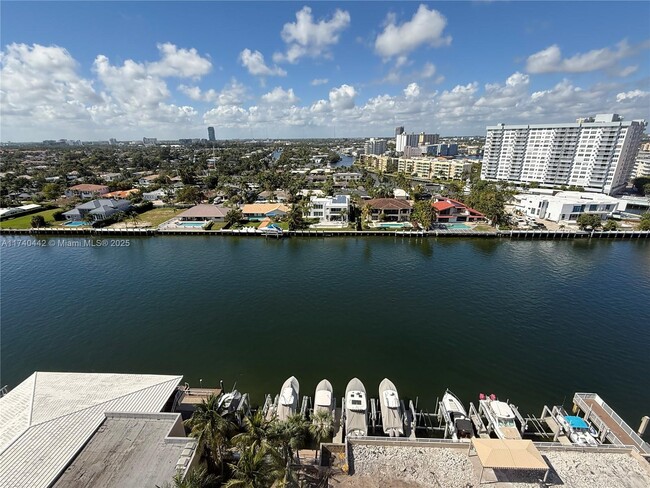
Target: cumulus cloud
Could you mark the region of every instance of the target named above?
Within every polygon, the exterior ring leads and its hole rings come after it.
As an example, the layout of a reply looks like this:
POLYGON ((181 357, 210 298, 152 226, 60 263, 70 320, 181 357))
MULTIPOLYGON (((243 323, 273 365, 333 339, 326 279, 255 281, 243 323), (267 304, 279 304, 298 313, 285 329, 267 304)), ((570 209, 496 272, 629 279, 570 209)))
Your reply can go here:
POLYGON ((420 94, 420 88, 418 84, 416 83, 411 83, 405 88, 403 92, 406 97, 409 98, 415 98, 419 96, 420 94))
POLYGON ((384 58, 388 58, 404 56, 423 45, 437 47, 449 45, 452 39, 450 35, 444 36, 443 32, 447 24, 446 18, 439 12, 433 9, 429 10, 426 5, 421 4, 418 9, 410 20, 398 25, 394 15, 389 15, 384 29, 375 40, 375 51, 384 58))
POLYGON ((262 95, 261 100, 267 104, 278 105, 292 105, 296 104, 300 100, 295 95, 293 89, 289 89, 285 91, 282 87, 276 87, 270 92, 262 95))
POLYGON ((344 84, 337 88, 333 88, 329 93, 329 100, 331 105, 334 110, 351 110, 355 105, 355 98, 357 93, 354 87, 346 84, 344 84))
POLYGON ((256 50, 254 52, 249 49, 245 49, 240 53, 239 58, 242 66, 246 67, 249 73, 255 76, 286 76, 287 72, 281 68, 276 66, 272 68, 266 65, 264 58, 261 52, 256 50))
POLYGON ((273 57, 275 62, 286 62, 295 63, 302 57, 306 56, 314 58, 330 55, 330 47, 338 43, 341 32, 349 26, 351 18, 349 12, 337 9, 329 20, 321 19, 315 23, 310 6, 306 6, 296 13, 296 22, 285 23, 281 33, 281 37, 287 45, 287 53, 275 53, 273 57))
POLYGON ((155 76, 168 77, 197 78, 209 73, 212 67, 210 60, 199 55, 196 49, 179 49, 176 45, 169 43, 157 44, 161 58, 159 61, 148 63, 147 68, 148 73, 155 76))
POLYGON ((323 78, 321 79, 313 79, 310 84, 313 86, 317 86, 325 84, 327 84, 329 80, 327 78, 323 78))
MULTIPOLYGON (((626 40, 622 40, 613 48, 594 49, 585 53, 578 53, 569 58, 564 58, 559 46, 555 44, 528 57, 526 67, 527 72, 535 74, 560 72, 573 73, 590 72, 614 67, 623 59, 637 54, 640 50, 650 48, 650 42, 647 41, 636 46, 630 46, 626 40)), ((632 74, 627 67, 627 75, 632 74)))
POLYGON ((422 70, 421 75, 422 78, 429 78, 433 77, 436 72, 436 68, 434 64, 427 62, 422 70))
POLYGON ((650 92, 643 91, 638 89, 636 90, 630 90, 632 91, 618 93, 616 96, 616 101, 621 102, 625 100, 631 100, 640 98, 644 98, 650 96, 650 92))

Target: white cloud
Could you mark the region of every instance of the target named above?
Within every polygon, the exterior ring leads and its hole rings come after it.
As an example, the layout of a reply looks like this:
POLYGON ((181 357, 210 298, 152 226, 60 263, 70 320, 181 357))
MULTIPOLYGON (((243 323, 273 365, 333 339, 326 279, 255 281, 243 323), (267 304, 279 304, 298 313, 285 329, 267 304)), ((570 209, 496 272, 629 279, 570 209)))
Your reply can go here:
POLYGON ((334 110, 349 110, 355 107, 355 98, 357 93, 354 87, 343 83, 340 87, 331 89, 329 93, 329 100, 331 105, 334 110))
POLYGON ((159 51, 161 55, 161 60, 147 64, 147 70, 149 74, 162 77, 170 77, 195 78, 202 76, 210 72, 212 65, 209 59, 201 57, 195 48, 187 49, 179 49, 173 44, 167 43, 157 45, 159 51))
POLYGON ((249 73, 255 76, 286 76, 286 71, 276 66, 271 68, 266 65, 262 53, 256 50, 254 52, 249 49, 244 49, 240 54, 239 59, 243 67, 246 67, 249 73))
POLYGON ((315 58, 330 55, 330 47, 338 43, 341 32, 350 25, 350 14, 346 11, 337 9, 330 20, 322 19, 314 23, 311 8, 306 6, 296 13, 296 22, 285 24, 281 33, 282 38, 287 45, 286 53, 275 53, 273 57, 275 62, 287 61, 294 64, 302 57, 306 56, 315 58))
POLYGON ((643 91, 638 89, 636 90, 630 90, 632 91, 618 93, 616 96, 616 101, 621 102, 625 100, 631 100, 640 98, 644 98, 650 96, 650 92, 643 91))
POLYGON ((313 86, 317 86, 326 84, 330 81, 326 78, 321 78, 323 79, 314 79, 309 83, 313 86))
POLYGON ((285 91, 282 87, 276 87, 270 92, 262 95, 261 99, 264 103, 274 105, 292 105, 296 104, 300 100, 295 95, 293 89, 289 89, 285 91))
POLYGON ((446 18, 439 12, 435 10, 429 10, 426 5, 421 4, 418 9, 410 20, 398 25, 394 15, 389 15, 384 29, 375 40, 375 51, 384 58, 404 56, 423 45, 428 45, 436 47, 449 45, 452 40, 451 36, 444 36, 443 31, 447 24, 446 18))
POLYGON ((411 83, 405 88, 403 92, 406 97, 409 98, 417 98, 420 94, 420 88, 417 83, 411 83))
POLYGON ((648 41, 635 46, 630 46, 626 40, 622 40, 613 48, 605 48, 592 50, 585 53, 578 53, 569 58, 563 58, 560 47, 555 44, 528 57, 527 61, 526 70, 530 73, 536 74, 541 73, 552 73, 556 72, 577 73, 596 71, 615 67, 620 60, 634 55, 643 49, 647 49, 650 45, 648 41))

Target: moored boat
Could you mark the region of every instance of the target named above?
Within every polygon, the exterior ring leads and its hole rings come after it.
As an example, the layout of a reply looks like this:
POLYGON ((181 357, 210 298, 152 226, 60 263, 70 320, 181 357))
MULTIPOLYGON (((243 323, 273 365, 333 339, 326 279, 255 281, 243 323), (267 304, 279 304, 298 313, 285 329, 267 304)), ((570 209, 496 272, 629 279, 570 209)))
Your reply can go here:
POLYGON ((484 414, 488 420, 495 434, 501 439, 511 439, 518 440, 522 439, 521 435, 515 423, 515 415, 511 407, 505 402, 499 401, 493 393, 488 397, 480 393, 479 402, 482 408, 484 414))
POLYGON ((447 435, 454 441, 462 439, 469 439, 474 436, 474 432, 472 424, 467 415, 467 412, 462 403, 448 388, 442 398, 441 404, 442 412, 446 422, 447 435))
POLYGON ((314 413, 323 412, 329 413, 333 415, 335 407, 335 399, 333 393, 333 388, 331 384, 327 379, 323 379, 316 387, 314 399, 314 413))
POLYGON ((345 428, 346 436, 366 436, 368 431, 367 412, 367 404, 366 391, 362 382, 357 378, 353 378, 348 384, 346 388, 345 399, 345 428))
POLYGON ((286 380, 282 386, 278 400, 277 411, 276 409, 277 418, 282 421, 287 420, 288 418, 296 413, 298 405, 299 383, 297 379, 293 376, 286 380))
POLYGON ((384 378, 379 386, 379 395, 382 419, 383 432, 391 437, 398 437, 404 435, 403 414, 397 390, 394 384, 389 379, 384 378))

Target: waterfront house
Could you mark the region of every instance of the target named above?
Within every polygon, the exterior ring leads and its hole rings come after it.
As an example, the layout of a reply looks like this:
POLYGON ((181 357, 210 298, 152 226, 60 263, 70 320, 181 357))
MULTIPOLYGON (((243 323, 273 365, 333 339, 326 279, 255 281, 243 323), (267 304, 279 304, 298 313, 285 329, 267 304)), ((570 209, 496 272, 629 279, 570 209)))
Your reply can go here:
POLYGON ((69 198, 74 197, 83 199, 96 198, 105 194, 109 192, 109 188, 105 185, 85 184, 79 184, 66 189, 65 196, 69 198))
POLYGON ((569 191, 560 191, 556 195, 532 194, 521 194, 514 197, 516 209, 528 216, 556 222, 576 222, 579 216, 583 214, 597 215, 602 221, 618 209, 619 199, 610 196, 596 193, 569 191))
POLYGON ((364 206, 368 205, 370 209, 369 219, 373 221, 409 221, 412 211, 412 207, 408 201, 404 200, 400 200, 393 198, 380 198, 369 200, 363 203, 364 206))
POLYGON ((438 197, 436 202, 431 203, 436 212, 436 221, 445 223, 462 222, 475 222, 485 220, 485 215, 474 209, 467 206, 461 202, 453 199, 448 198, 438 197))
POLYGON ((224 222, 227 214, 230 209, 210 204, 199 204, 185 211, 178 215, 178 219, 182 221, 203 221, 224 222))
POLYGON ((106 182, 110 182, 117 181, 121 179, 123 179, 123 177, 121 173, 105 173, 100 175, 100 178, 106 182))
POLYGON ((266 218, 277 218, 286 216, 290 209, 285 205, 278 203, 257 203, 255 204, 247 204, 243 206, 242 211, 243 217, 249 220, 260 221, 266 218))
POLYGON ((321 222, 343 222, 348 220, 350 205, 350 197, 347 195, 337 195, 332 197, 318 197, 314 196, 310 197, 310 204, 309 209, 305 214, 305 218, 317 219, 321 222))
POLYGON ((87 215, 92 216, 92 221, 102 221, 120 212, 127 212, 131 207, 130 201, 126 200, 104 199, 97 199, 76 206, 73 210, 68 211, 61 214, 69 221, 84 221, 87 215))

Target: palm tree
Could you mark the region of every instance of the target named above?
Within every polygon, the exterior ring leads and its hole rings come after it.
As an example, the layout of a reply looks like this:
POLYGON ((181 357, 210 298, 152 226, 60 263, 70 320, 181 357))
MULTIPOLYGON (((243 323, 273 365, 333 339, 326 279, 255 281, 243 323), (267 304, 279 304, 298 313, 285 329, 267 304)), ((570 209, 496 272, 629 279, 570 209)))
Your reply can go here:
MULTIPOLYGON (((206 467, 192 470, 183 478, 182 473, 178 472, 173 478, 173 484, 170 488, 208 488, 217 487, 219 479, 217 476, 208 473, 206 467)), ((167 482, 164 486, 167 488, 170 486, 167 482)))
POLYGON ((135 229, 136 226, 137 228, 137 224, 141 222, 140 216, 139 215, 136 211, 132 211, 129 215, 129 218, 135 229))
MULTIPOLYGON (((319 447, 324 440, 331 438, 334 430, 334 421, 331 412, 321 410, 315 413, 312 418, 312 423, 309 427, 309 432, 319 447)), ((315 462, 318 457, 318 447, 316 448, 315 462)))
POLYGON ((262 411, 258 410, 254 415, 245 417, 243 423, 244 432, 239 433, 232 438, 232 442, 237 446, 241 448, 247 448, 252 446, 258 449, 271 446, 272 437, 271 428, 272 422, 265 419, 262 411))
POLYGON ((240 458, 237 463, 228 463, 233 473, 232 477, 224 486, 229 488, 242 487, 240 488, 259 487, 267 487, 272 485, 284 476, 284 472, 278 461, 277 453, 272 449, 265 447, 257 449, 252 445, 241 451, 240 458))
POLYGON ((199 445, 203 447, 206 451, 206 456, 209 462, 213 462, 215 466, 220 466, 223 475, 224 459, 229 447, 232 435, 236 430, 235 424, 230 420, 224 417, 219 408, 220 399, 222 394, 218 395, 213 394, 197 406, 191 418, 185 421, 185 425, 191 429, 190 435, 197 438, 199 445))

